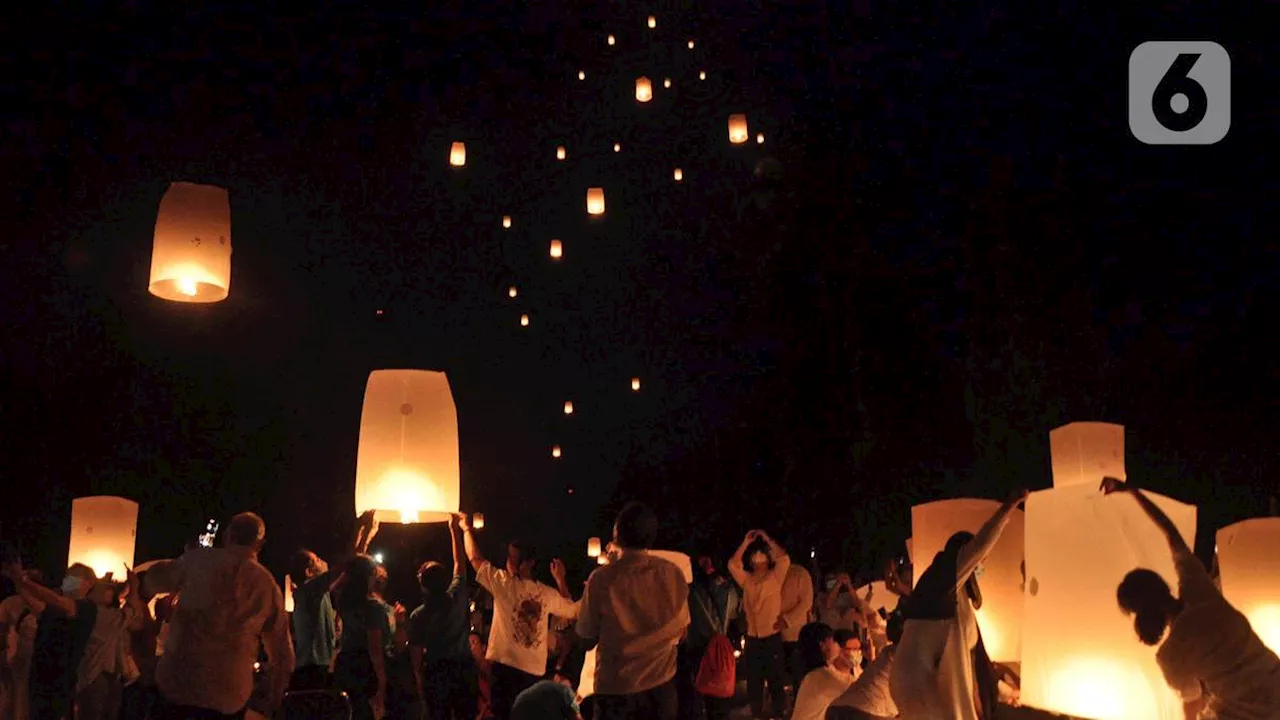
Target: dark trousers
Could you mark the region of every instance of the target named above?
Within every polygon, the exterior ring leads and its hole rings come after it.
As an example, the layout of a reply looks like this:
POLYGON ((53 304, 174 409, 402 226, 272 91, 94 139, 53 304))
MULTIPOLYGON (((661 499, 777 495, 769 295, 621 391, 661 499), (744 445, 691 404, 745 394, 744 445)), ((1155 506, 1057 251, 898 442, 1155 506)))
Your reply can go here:
POLYGON ((425 663, 423 668, 424 720, 475 720, 479 691, 478 671, 474 661, 470 656, 447 658, 425 663))
POLYGON ((150 720, 154 714, 154 709, 159 702, 159 692, 155 685, 138 681, 123 689, 120 717, 124 720, 150 720))
POLYGON ((596 704, 593 720, 678 720, 678 696, 674 680, 643 692, 626 695, 595 695, 596 704))
POLYGON ((754 718, 780 718, 786 715, 786 673, 784 667, 784 648, 780 633, 763 638, 747 637, 745 649, 745 667, 747 678, 748 697, 754 718), (766 688, 771 700, 772 714, 767 714, 765 707, 765 696, 766 688))
POLYGON ((77 694, 76 702, 77 708, 75 715, 78 720, 118 720, 120 711, 123 688, 121 677, 116 673, 102 673, 77 694))
POLYGON ((786 664, 787 680, 794 692, 798 692, 799 687, 806 673, 798 642, 784 642, 784 656, 786 664))
POLYGON ((491 707, 494 717, 498 720, 506 720, 510 717, 513 705, 517 696, 526 689, 538 682, 542 678, 524 672, 520 670, 494 661, 491 665, 492 678, 491 685, 491 707))
POLYGON ((332 679, 328 667, 323 665, 308 665, 297 667, 292 674, 289 688, 290 692, 321 690, 328 689, 332 686, 332 679))
POLYGON ((350 699, 353 720, 373 720, 374 715, 372 705, 372 701, 377 693, 377 678, 372 661, 367 650, 362 649, 354 651, 341 652, 335 661, 334 683, 335 687, 347 693, 350 699))
POLYGON ((245 713, 244 709, 234 714, 223 714, 211 709, 174 705, 161 698, 155 708, 152 716, 153 720, 243 720, 245 713))

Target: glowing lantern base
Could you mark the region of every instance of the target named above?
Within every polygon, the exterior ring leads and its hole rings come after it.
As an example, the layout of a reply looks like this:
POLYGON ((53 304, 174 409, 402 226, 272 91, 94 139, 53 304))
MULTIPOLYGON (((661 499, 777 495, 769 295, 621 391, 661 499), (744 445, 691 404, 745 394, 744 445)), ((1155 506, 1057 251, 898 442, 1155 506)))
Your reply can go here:
POLYGON ((148 291, 157 297, 170 301, 192 303, 212 303, 226 299, 229 294, 231 267, 231 219, 228 192, 220 187, 182 182, 175 182, 170 185, 159 205, 155 229, 148 291))
POLYGON ((1247 617, 1258 636, 1271 650, 1280 653, 1280 555, 1275 551, 1280 545, 1280 516, 1246 520, 1221 529, 1217 535, 1218 555, 1221 585, 1224 597, 1247 617))
POLYGON ((67 566, 78 563, 91 567, 100 579, 110 572, 114 578, 123 579, 126 565, 133 568, 136 537, 138 504, 130 499, 111 496, 92 496, 74 499, 72 504, 71 531, 67 566))

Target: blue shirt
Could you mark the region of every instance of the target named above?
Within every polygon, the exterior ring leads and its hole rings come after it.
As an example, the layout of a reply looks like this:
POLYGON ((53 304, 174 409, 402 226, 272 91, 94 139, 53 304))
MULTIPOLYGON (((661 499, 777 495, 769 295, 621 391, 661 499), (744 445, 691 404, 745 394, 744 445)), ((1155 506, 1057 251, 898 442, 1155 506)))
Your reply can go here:
POLYGON ((343 630, 340 642, 342 653, 368 652, 368 631, 373 630, 382 630, 384 641, 392 632, 389 618, 383 604, 374 599, 370 598, 350 610, 342 613, 343 630))
POLYGON ((448 658, 470 657, 469 640, 470 599, 471 595, 467 576, 464 569, 460 569, 460 574, 455 577, 443 596, 424 599, 424 603, 413 611, 409 619, 408 638, 411 645, 422 648, 424 664, 448 658))
POLYGON ((317 666, 328 667, 332 661, 336 646, 336 614, 331 601, 329 591, 332 576, 326 572, 307 581, 295 589, 292 619, 296 667, 317 666))
POLYGON ((575 720, 581 715, 572 689, 560 683, 548 680, 542 680, 520 693, 513 704, 510 720, 575 720))

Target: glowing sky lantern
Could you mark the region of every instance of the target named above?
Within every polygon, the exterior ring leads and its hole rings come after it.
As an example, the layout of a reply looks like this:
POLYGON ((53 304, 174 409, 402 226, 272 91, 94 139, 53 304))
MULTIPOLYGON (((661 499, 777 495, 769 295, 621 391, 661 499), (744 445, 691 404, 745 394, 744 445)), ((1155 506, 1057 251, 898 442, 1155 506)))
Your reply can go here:
POLYGON ((639 391, 641 386, 641 382, 639 377, 633 377, 631 380, 631 389, 634 391, 639 391))
POLYGON ((560 458, 562 454, 561 446, 557 445, 553 445, 551 454, 553 458, 560 458))
POLYGON ((502 224, 503 228, 510 228, 512 225, 512 220, 510 215, 504 215, 502 219, 502 224))
POLYGON ((1074 422, 1050 431, 1050 441, 1054 487, 1082 485, 1098 488, 1103 477, 1114 477, 1125 481, 1124 429, 1122 425, 1100 422, 1074 422))
POLYGON ((166 300, 190 303, 211 303, 228 298, 231 274, 231 218, 228 192, 220 187, 182 182, 173 182, 160 200, 154 232, 150 274, 148 289, 151 294, 166 300))
POLYGON ((672 82, 670 78, 664 78, 663 84, 664 88, 670 88, 672 84, 672 82))
POLYGON ((1221 586, 1224 597, 1248 618, 1254 630, 1269 648, 1280 654, 1280 554, 1276 550, 1280 545, 1280 516, 1245 520, 1221 529, 1217 535, 1218 556, 1221 586))
POLYGON ((613 146, 613 150, 616 154, 617 153, 621 151, 621 144, 616 142, 613 146))
MULTIPOLYGON (((1026 503, 1026 586, 1022 635, 1021 700, 1024 705, 1091 720, 1181 720, 1184 716, 1181 702, 1165 681, 1155 661, 1155 650, 1139 642, 1131 621, 1117 606, 1116 589, 1126 573, 1141 566, 1156 571, 1175 589, 1178 583, 1167 541, 1134 500, 1123 492, 1104 497, 1096 485, 1078 484, 1031 493, 1026 503)), ((1146 491, 1145 495, 1169 516, 1188 544, 1194 546, 1196 508, 1146 491)))
POLYGON ((607 44, 611 46, 615 45, 616 39, 612 33, 607 36, 607 44))
POLYGON ((464 142, 454 142, 451 147, 449 159, 450 165, 456 167, 461 167, 465 165, 466 161, 466 150, 464 142))
POLYGON ((284 596, 284 608, 286 613, 290 613, 294 612, 295 603, 293 594, 294 584, 290 575, 286 575, 284 579, 284 586, 283 590, 284 596))
POLYGON ((125 566, 134 567, 138 503, 125 498, 112 496, 90 496, 73 499, 72 504, 68 566, 78 563, 91 567, 99 579, 112 572, 113 578, 123 580, 125 576, 125 566))
POLYGON ((483 513, 474 513, 471 522, 471 526, 475 529, 479 530, 485 528, 485 518, 483 513))
POLYGON ((648 77, 642 76, 635 81, 635 94, 636 100, 643 103, 647 103, 652 99, 653 95, 652 83, 648 77))
POLYGON ((521 326, 525 327, 529 326, 530 319, 528 314, 522 314, 519 321, 521 326))
POLYGON ((650 29, 656 28, 656 17, 652 15, 648 17, 647 24, 650 29))
POLYGON ((595 187, 587 189, 587 212, 591 215, 602 215, 605 211, 605 198, 603 188, 595 187))
POLYGON ((600 557, 602 550, 602 545, 600 537, 592 537, 588 539, 587 552, 588 557, 596 558, 600 557))
POLYGON ((707 74, 705 70, 699 72, 699 80, 701 80, 705 81, 707 76, 707 74))
POLYGON ((896 609, 899 599, 898 595, 888 590, 884 581, 874 581, 857 589, 856 593, 859 598, 866 599, 870 594, 870 599, 866 601, 871 609, 875 611, 883 611, 887 614, 892 612, 896 609))
POLYGON ((510 298, 514 298, 518 296, 518 288, 515 286, 510 286, 508 289, 508 295, 510 298))
POLYGON ((572 401, 565 401, 563 407, 563 411, 565 415, 573 414, 574 410, 574 406, 572 401))
POLYGON ((687 47, 691 50, 695 48, 695 42, 693 39, 689 39, 687 43, 687 47))
POLYGON ((730 114, 728 121, 728 129, 730 142, 734 144, 742 144, 747 142, 749 135, 746 114, 730 114))
POLYGON ((557 160, 565 160, 567 155, 566 147, 562 146, 558 146, 556 150, 556 156, 557 160))
POLYGON ((586 75, 585 71, 580 70, 578 73, 578 78, 581 82, 582 81, 586 79, 586 75))
POLYGON ((765 141, 765 136, 763 132, 758 133, 756 138, 757 144, 763 144, 765 141))
POLYGON ((679 182, 683 180, 683 173, 681 168, 675 168, 673 172, 673 177, 676 182, 679 182))
MULTIPOLYGON (((977 615, 987 653, 995 662, 1018 662, 1023 608, 1021 566, 1023 559, 1024 520, 1022 511, 1015 511, 996 545, 983 563, 985 570, 979 581, 984 603, 977 615)), ((976 533, 1001 506, 999 501, 980 499, 954 499, 933 502, 912 507, 913 551, 920 560, 913 567, 914 576, 913 585, 928 568, 933 559, 953 534, 960 531, 976 533)))
POLYGON ((558 239, 553 239, 550 243, 549 253, 551 258, 556 259, 560 259, 563 255, 563 249, 562 242, 558 239))
POLYGON ((407 523, 443 522, 459 509, 460 480, 458 431, 456 408, 447 376, 441 372, 421 370, 375 370, 368 377, 361 419, 356 472, 355 509, 357 515, 372 509, 380 521, 407 523))

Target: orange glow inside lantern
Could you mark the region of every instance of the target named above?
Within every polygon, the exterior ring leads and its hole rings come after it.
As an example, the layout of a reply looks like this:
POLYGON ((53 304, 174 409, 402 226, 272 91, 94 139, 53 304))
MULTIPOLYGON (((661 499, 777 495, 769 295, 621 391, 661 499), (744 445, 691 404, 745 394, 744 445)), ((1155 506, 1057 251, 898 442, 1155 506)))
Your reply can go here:
POLYGON ((663 84, 664 88, 670 88, 672 84, 672 82, 670 78, 664 78, 663 84))
POLYGON ((619 143, 615 143, 613 147, 614 152, 616 153, 620 152, 621 148, 621 144, 619 143))
POLYGON ((656 28, 656 16, 649 16, 647 22, 649 28, 656 28))
POLYGON ((556 156, 557 160, 565 160, 567 154, 565 146, 558 146, 556 150, 556 156))
POLYGON ((728 129, 730 142, 734 144, 742 144, 746 142, 749 136, 746 114, 730 114, 728 121, 728 129))
POLYGON ((634 391, 639 391, 641 386, 640 378, 634 377, 631 381, 631 389, 634 391))
POLYGON ((587 552, 588 557, 597 558, 601 556, 602 552, 602 545, 600 537, 592 537, 588 539, 587 552))
POLYGON ((682 181, 683 177, 683 171, 679 168, 675 168, 673 173, 674 181, 678 182, 682 181))
POLYGON ((602 215, 605 211, 605 198, 603 188, 595 187, 587 189, 587 213, 593 215, 602 215))
MULTIPOLYGON (((1015 511, 997 544, 984 562, 985 571, 979 581, 983 597, 983 606, 976 614, 988 655, 995 662, 1018 662, 1020 658, 1020 639, 1023 609, 1021 566, 1023 561, 1024 516, 1022 511, 1015 511)), ((962 531, 976 533, 1001 505, 998 501, 978 499, 951 499, 922 504, 912 508, 912 545, 920 561, 913 566, 915 584, 954 533, 962 531)))
POLYGON ((1227 600, 1247 617, 1258 636, 1271 650, 1280 653, 1280 555, 1275 551, 1280 545, 1280 516, 1245 520, 1222 529, 1217 534, 1218 556, 1222 593, 1227 600))
POLYGON ((615 45, 616 41, 615 37, 613 34, 609 34, 607 38, 607 42, 609 46, 615 45))
POLYGON ((508 295, 511 299, 517 297, 518 293, 518 288, 515 286, 510 286, 508 289, 508 295))
POLYGON ((560 458, 562 453, 560 446, 556 445, 552 447, 552 458, 560 458))
MULTIPOLYGON (((1151 568, 1176 588, 1176 575, 1166 539, 1128 494, 1103 495, 1097 488, 1082 484, 1034 492, 1027 500, 1025 529, 1026 583, 1022 637, 1021 702, 1028 706, 1075 717, 1108 720, 1182 719, 1182 703, 1163 678, 1152 649, 1140 643, 1133 630, 1132 621, 1116 606, 1116 588, 1127 573, 1137 567, 1151 568)), ((1166 513, 1190 546, 1194 546, 1196 508, 1146 491, 1146 496, 1166 513)))
POLYGON ((464 142, 454 142, 451 147, 450 154, 450 165, 456 167, 461 167, 465 165, 466 161, 466 150, 464 142))
POLYGON ((284 579, 284 586, 283 590, 284 598, 284 608, 286 613, 293 613, 295 605, 293 592, 294 590, 294 584, 290 575, 286 575, 284 579))
POLYGON ((578 78, 580 81, 585 80, 586 76, 585 70, 584 72, 580 70, 578 73, 578 78))
POLYGON ((550 241, 550 257, 556 259, 562 258, 563 253, 562 242, 556 238, 550 241))
POLYGON ((564 403, 563 410, 564 414, 568 415, 573 414, 574 410, 574 406, 572 401, 565 401, 564 403))
POLYGON ((706 80, 707 74, 705 71, 700 71, 699 74, 699 80, 706 80))
POLYGON ((635 94, 636 100, 643 103, 651 100, 653 96, 652 84, 649 78, 643 76, 636 79, 635 87, 635 94))
MULTIPOLYGON (((608 564, 608 557, 602 554, 596 557, 598 565, 602 566, 608 564)), ((593 649, 590 654, 594 656, 595 651, 593 649)))
POLYGON ((510 215, 504 215, 502 221, 502 226, 505 228, 510 228, 512 225, 512 220, 510 215))
POLYGON ((110 572, 114 578, 122 579, 125 574, 125 566, 133 567, 136 538, 138 503, 125 498, 112 496, 89 496, 74 499, 72 503, 70 541, 67 565, 79 563, 90 567, 100 579, 110 572))
POLYGON ((485 528, 485 518, 483 513, 475 513, 472 517, 471 526, 475 529, 479 530, 485 528))
POLYGON ((376 370, 369 375, 361 418, 356 475, 355 510, 358 515, 371 509, 380 521, 406 523, 442 522, 458 511, 460 478, 458 433, 456 409, 448 379, 444 373, 424 370, 376 370))
POLYGON ((526 327, 530 324, 529 314, 522 314, 520 318, 520 324, 522 327, 526 327))
POLYGON ((154 232, 150 274, 148 289, 151 294, 166 300, 190 303, 211 303, 228 298, 231 275, 231 217, 228 192, 220 187, 182 182, 170 183, 159 205, 154 232))
POLYGON ((765 137, 764 133, 758 133, 756 138, 757 144, 763 144, 765 141, 765 137))
POLYGON ((1104 477, 1115 477, 1122 480, 1126 479, 1124 459, 1124 429, 1122 425, 1100 422, 1075 422, 1050 431, 1050 446, 1054 487, 1085 485, 1097 489, 1104 477))
POLYGON ((695 46, 695 42, 693 39, 689 39, 687 45, 688 49, 692 50, 695 46))

